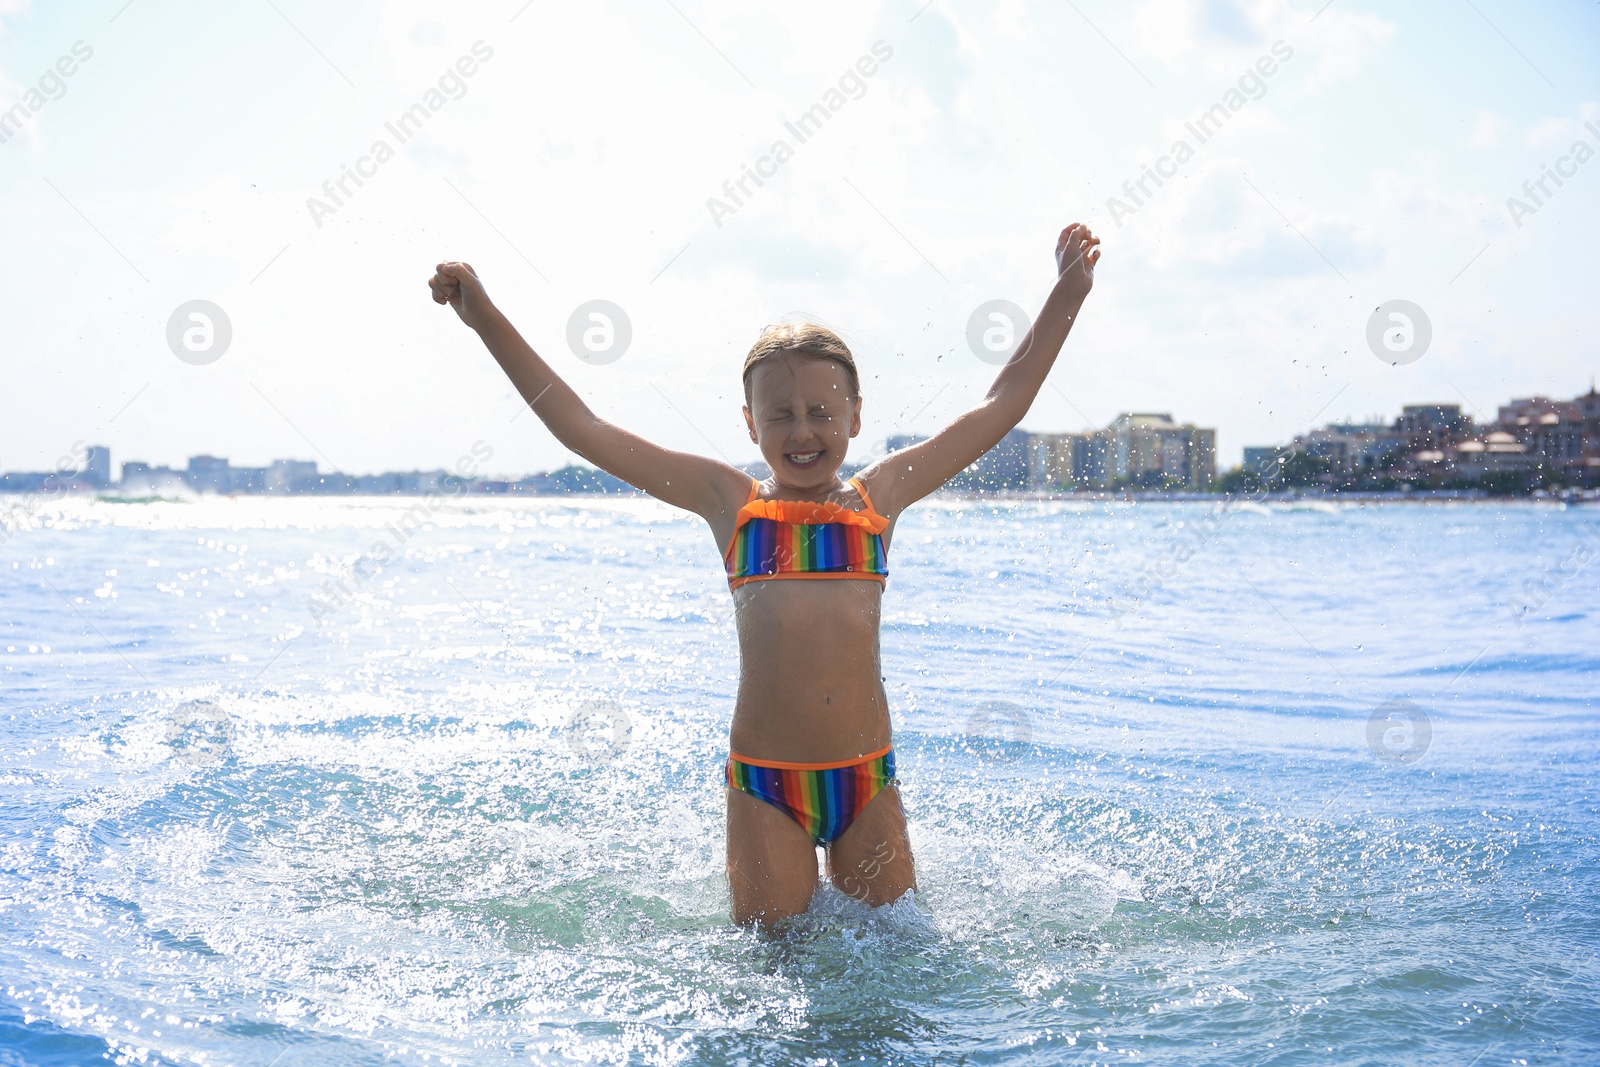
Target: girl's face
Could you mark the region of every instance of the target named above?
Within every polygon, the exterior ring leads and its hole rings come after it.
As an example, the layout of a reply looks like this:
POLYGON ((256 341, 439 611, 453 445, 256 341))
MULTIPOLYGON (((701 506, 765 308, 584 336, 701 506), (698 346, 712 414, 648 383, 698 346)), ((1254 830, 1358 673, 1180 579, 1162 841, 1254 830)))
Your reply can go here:
POLYGON ((786 354, 757 363, 751 375, 751 405, 743 410, 751 436, 780 483, 799 489, 831 489, 847 451, 848 441, 860 433, 860 399, 849 397, 849 380, 842 364, 820 357, 786 354))

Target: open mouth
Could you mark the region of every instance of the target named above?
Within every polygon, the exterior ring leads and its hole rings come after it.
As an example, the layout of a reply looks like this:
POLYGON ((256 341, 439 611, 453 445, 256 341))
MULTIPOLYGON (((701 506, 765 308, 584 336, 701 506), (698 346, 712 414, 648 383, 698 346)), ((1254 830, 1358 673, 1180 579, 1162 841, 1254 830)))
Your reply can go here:
POLYGON ((819 450, 800 453, 786 453, 785 457, 789 464, 796 467, 807 467, 814 464, 823 453, 819 450))

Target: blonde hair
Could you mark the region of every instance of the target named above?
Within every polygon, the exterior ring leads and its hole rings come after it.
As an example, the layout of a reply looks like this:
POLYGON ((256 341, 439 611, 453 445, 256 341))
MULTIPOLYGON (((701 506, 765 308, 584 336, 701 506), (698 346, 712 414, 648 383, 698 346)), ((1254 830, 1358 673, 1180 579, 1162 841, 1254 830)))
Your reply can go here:
POLYGON ((853 356, 841 338, 831 330, 815 323, 775 323, 764 328, 746 357, 742 374, 747 407, 752 403, 752 376, 754 368, 761 362, 786 354, 809 356, 838 363, 844 368, 848 381, 850 398, 859 398, 861 393, 859 375, 853 356))

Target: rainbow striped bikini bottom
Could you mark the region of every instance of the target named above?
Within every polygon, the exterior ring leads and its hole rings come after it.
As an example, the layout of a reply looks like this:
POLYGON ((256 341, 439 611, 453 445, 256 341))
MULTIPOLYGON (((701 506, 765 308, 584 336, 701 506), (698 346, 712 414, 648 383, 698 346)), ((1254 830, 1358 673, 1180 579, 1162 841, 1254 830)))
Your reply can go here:
POLYGON ((726 766, 726 784, 783 810, 810 835, 813 844, 827 844, 839 838, 883 787, 896 783, 894 754, 891 746, 857 759, 829 763, 811 764, 749 759, 731 753, 726 766))

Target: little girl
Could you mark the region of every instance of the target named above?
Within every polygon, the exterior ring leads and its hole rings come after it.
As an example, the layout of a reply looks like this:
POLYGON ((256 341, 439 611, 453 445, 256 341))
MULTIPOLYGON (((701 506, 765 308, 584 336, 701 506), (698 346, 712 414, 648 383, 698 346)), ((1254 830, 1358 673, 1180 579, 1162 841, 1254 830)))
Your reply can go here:
POLYGON ((1050 370, 1092 285, 1099 241, 1085 225, 1074 224, 1061 233, 1056 247, 1057 281, 1032 327, 981 403, 932 437, 879 460, 846 482, 838 476, 849 442, 861 429, 861 389, 854 357, 837 335, 817 325, 767 327, 743 363, 744 420, 773 476, 760 483, 724 462, 663 448, 599 418, 530 346, 491 301, 470 264, 442 262, 429 283, 435 302, 448 303, 479 336, 524 398, 562 444, 585 460, 671 505, 692 511, 708 522, 724 561, 736 609, 741 669, 727 764, 727 865, 734 921, 765 923, 806 912, 818 880, 817 845, 826 846, 828 874, 841 891, 875 906, 895 901, 915 887, 913 859, 898 791, 888 709, 879 660, 880 607, 894 522, 904 510, 980 458, 1025 416, 1050 370))

